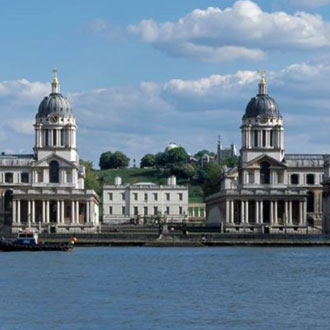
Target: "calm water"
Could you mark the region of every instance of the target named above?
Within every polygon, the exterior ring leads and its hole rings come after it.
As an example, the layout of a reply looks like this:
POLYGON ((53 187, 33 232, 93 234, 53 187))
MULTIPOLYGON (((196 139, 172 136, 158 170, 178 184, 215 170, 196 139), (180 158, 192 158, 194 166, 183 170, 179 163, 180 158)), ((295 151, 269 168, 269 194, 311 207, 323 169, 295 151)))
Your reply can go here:
POLYGON ((326 248, 76 248, 74 252, 20 253, 0 253, 0 329, 197 329, 330 329, 330 249, 326 248))

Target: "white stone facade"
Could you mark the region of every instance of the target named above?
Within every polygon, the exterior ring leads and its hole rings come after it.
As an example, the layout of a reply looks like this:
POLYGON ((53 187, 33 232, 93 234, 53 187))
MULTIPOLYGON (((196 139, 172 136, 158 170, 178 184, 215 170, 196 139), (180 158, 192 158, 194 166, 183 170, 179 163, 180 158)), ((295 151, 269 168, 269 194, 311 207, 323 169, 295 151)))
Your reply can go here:
POLYGON ((209 225, 221 225, 223 232, 296 233, 320 232, 322 228, 322 203, 323 155, 295 154, 285 154, 284 147, 284 134, 283 119, 279 112, 278 105, 267 93, 265 80, 262 76, 259 86, 259 94, 249 102, 242 120, 241 132, 242 136, 242 147, 240 151, 240 163, 238 168, 230 169, 225 176, 218 193, 208 197, 206 201, 207 221, 209 225))
POLYGON ((151 222, 160 217, 169 222, 181 222, 188 218, 188 188, 185 186, 176 185, 176 181, 173 177, 169 180, 168 185, 158 185, 151 183, 121 184, 121 180, 116 180, 118 184, 112 185, 105 185, 103 188, 103 222, 111 224, 136 223, 140 223, 151 222))
POLYGON ((59 92, 59 83, 55 72, 51 94, 42 101, 39 107, 34 126, 35 130, 35 137, 34 154, 28 155, 0 155, 0 220, 6 227, 10 227, 13 232, 26 228, 32 228, 50 232, 92 232, 97 230, 99 224, 98 195, 92 190, 84 190, 85 167, 80 164, 76 142, 76 121, 69 103, 59 92))

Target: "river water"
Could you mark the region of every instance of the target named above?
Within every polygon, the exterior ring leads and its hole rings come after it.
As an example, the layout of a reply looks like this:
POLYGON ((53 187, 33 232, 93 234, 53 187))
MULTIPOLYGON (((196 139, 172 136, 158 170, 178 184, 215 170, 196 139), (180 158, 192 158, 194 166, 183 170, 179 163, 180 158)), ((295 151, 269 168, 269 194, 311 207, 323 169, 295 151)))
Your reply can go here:
POLYGON ((0 253, 0 329, 151 329, 200 329, 330 329, 330 248, 248 248, 240 247, 218 248, 141 248, 137 247, 117 248, 98 247, 94 248, 77 248, 71 252, 0 253))

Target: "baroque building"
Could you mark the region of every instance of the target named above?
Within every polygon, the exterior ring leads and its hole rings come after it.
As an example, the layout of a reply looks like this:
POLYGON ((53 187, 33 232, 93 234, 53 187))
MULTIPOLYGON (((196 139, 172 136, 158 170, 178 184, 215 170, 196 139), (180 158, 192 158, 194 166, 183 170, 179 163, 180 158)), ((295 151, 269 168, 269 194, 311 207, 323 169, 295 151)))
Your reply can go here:
POLYGON ((181 222, 188 218, 188 186, 177 185, 175 175, 168 178, 167 185, 158 185, 148 182, 144 182, 132 184, 123 184, 120 177, 115 177, 115 185, 105 185, 103 188, 103 222, 111 224, 121 224, 133 222, 136 223, 142 223, 151 222, 160 217, 169 222, 181 222))
POLYGON ((95 231, 99 223, 99 200, 97 194, 92 190, 84 190, 85 167, 81 164, 77 150, 76 132, 77 128, 76 120, 69 102, 60 92, 60 86, 56 70, 54 70, 54 75, 51 87, 51 93, 42 100, 35 118, 35 144, 31 155, 7 155, 2 153, 0 157, 0 221, 14 233, 23 228, 31 228, 49 232, 86 232, 95 231))
POLYGON ((320 154, 286 154, 284 142, 284 121, 276 101, 268 95, 266 82, 264 76, 261 76, 258 94, 249 101, 242 119, 241 129, 242 145, 240 151, 239 167, 227 171, 222 181, 219 192, 210 196, 206 199, 207 222, 210 225, 220 225, 225 232, 260 232, 264 233, 289 232, 295 233, 320 232, 322 227, 322 186, 324 155, 320 154))

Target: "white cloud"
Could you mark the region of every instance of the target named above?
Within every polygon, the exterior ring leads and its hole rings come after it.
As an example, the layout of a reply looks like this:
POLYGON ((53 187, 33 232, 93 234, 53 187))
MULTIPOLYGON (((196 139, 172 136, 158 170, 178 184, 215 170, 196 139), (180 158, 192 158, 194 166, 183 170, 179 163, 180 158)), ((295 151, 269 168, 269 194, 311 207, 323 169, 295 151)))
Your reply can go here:
POLYGON ((330 24, 319 16, 303 12, 298 12, 292 15, 285 12, 274 12, 270 13, 262 11, 257 4, 249 0, 235 2, 232 7, 224 9, 210 7, 204 10, 200 9, 195 10, 175 22, 168 22, 160 23, 150 19, 146 19, 137 24, 128 26, 128 32, 139 37, 145 42, 173 56, 180 57, 184 56, 199 59, 206 62, 219 62, 238 59, 238 58, 259 60, 265 57, 266 52, 270 50, 309 49, 330 47, 330 24))

